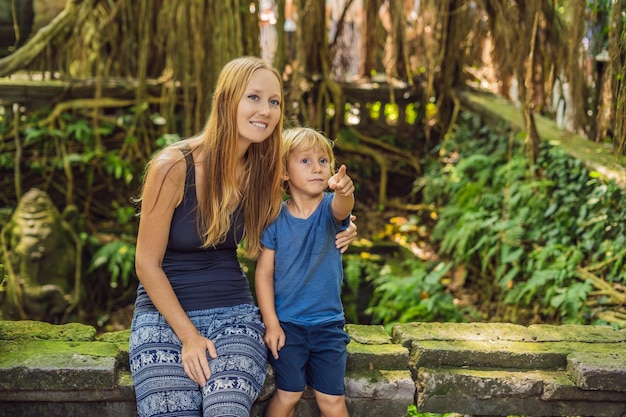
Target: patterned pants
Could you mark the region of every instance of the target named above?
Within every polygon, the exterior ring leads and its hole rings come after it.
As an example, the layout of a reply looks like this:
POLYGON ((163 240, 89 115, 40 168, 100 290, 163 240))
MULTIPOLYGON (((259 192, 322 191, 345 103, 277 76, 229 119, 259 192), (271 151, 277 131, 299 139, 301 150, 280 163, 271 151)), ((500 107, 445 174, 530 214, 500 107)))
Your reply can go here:
POLYGON ((206 385, 202 388, 185 374, 181 360, 181 342, 159 312, 135 312, 131 328, 130 347, 130 365, 134 383, 139 417, 156 416, 196 416, 213 417, 220 416, 249 417, 252 405, 263 387, 267 365, 267 351, 263 341, 264 329, 258 308, 251 304, 232 307, 188 312, 189 317, 201 334, 214 342, 219 356, 215 359, 209 358, 211 375, 206 385))

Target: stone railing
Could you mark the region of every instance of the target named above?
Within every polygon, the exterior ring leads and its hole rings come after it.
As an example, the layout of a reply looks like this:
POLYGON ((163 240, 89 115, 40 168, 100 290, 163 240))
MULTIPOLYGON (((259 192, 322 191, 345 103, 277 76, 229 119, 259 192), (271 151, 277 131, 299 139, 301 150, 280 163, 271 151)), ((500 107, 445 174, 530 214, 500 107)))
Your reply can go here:
MULTIPOLYGON (((527 327, 501 323, 411 323, 395 325, 390 336, 379 326, 346 325, 350 337, 348 367, 346 374, 347 401, 351 417, 404 417, 410 404, 416 404, 419 412, 444 413, 455 412, 467 415, 493 415, 626 417, 626 330, 615 330, 607 326, 563 326, 535 325, 527 327)), ((94 327, 80 324, 53 325, 30 321, 0 321, 0 417, 61 416, 126 417, 136 415, 132 382, 128 369, 128 330, 97 336, 94 327)), ((269 368, 266 385, 254 407, 252 416, 261 416, 267 400, 274 389, 272 372, 269 368)), ((307 391, 296 412, 297 417, 319 416, 312 394, 307 391)))

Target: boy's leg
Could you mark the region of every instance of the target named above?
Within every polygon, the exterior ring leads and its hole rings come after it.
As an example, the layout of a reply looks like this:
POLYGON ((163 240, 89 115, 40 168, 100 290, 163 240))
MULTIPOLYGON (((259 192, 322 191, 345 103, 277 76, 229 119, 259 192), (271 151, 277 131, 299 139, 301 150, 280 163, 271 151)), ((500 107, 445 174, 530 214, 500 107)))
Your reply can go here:
POLYGON ((308 361, 309 354, 309 350, 306 343, 306 329, 300 326, 289 323, 280 322, 281 326, 285 333, 286 341, 285 345, 279 352, 279 358, 275 359, 270 353, 269 359, 274 371, 276 384, 276 390, 273 396, 269 402, 264 415, 266 417, 291 417, 294 415, 296 406, 301 397, 306 386, 306 378, 305 367, 308 361))
POLYGON ((311 349, 311 354, 307 368, 308 385, 314 389, 316 400, 321 413, 321 417, 348 417, 348 412, 345 400, 345 373, 347 357, 347 351, 346 346, 350 340, 343 328, 344 322, 335 322, 317 326, 309 334, 309 345, 311 349))
POLYGON ((268 404, 264 414, 265 417, 293 417, 295 412, 295 408, 303 393, 304 392, 291 392, 277 389, 268 404))
POLYGON ((345 400, 345 395, 330 395, 322 393, 318 391, 314 391, 316 400, 321 413, 321 417, 349 417, 349 416, 345 400))

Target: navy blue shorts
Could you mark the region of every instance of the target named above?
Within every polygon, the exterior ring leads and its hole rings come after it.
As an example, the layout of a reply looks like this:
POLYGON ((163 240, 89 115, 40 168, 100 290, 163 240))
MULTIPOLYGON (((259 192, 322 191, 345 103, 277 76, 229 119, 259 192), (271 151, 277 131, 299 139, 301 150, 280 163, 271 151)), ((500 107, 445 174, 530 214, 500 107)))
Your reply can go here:
POLYGON ((281 322, 280 324, 286 336, 286 345, 278 352, 279 358, 275 360, 270 353, 269 359, 275 373, 277 389, 290 392, 302 392, 307 385, 315 390, 328 395, 345 395, 345 385, 344 381, 347 356, 346 346, 350 339, 344 329, 344 321, 311 326, 304 326, 281 322))

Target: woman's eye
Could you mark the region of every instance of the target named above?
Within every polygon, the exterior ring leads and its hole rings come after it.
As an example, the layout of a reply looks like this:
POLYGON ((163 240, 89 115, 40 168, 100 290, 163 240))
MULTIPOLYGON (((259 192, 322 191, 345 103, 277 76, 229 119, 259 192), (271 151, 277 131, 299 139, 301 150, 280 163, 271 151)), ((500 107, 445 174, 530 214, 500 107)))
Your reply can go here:
POLYGON ((276 106, 280 106, 280 101, 276 99, 271 99, 273 100, 270 100, 271 105, 276 106))
POLYGON ((259 98, 260 97, 256 94, 251 94, 247 96, 249 97, 248 98, 252 99, 253 100, 258 100, 259 98))

